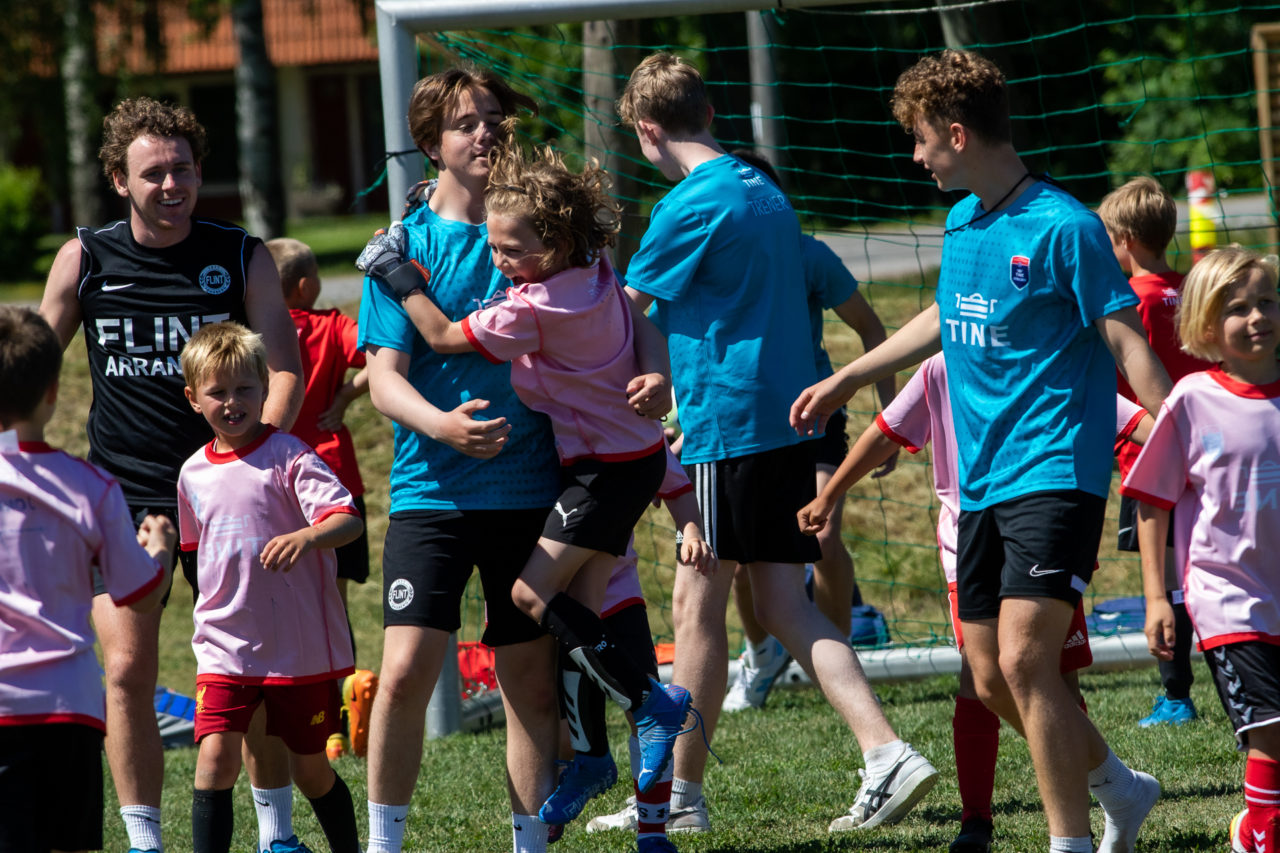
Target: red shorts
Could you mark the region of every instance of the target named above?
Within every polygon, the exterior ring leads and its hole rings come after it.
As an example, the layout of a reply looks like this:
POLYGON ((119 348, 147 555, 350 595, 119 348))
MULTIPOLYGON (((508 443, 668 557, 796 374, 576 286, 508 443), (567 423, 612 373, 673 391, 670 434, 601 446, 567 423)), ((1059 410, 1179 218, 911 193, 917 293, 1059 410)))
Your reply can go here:
POLYGON ((324 752, 328 736, 334 730, 339 711, 339 697, 333 680, 297 685, 247 685, 220 681, 217 676, 197 676, 195 739, 198 744, 205 735, 221 732, 245 733, 258 706, 265 703, 267 719, 266 734, 280 737, 293 753, 303 755, 324 752))
MULTIPOLYGON (((1060 672, 1065 673, 1089 667, 1093 661, 1082 602, 1077 602, 1063 647, 1060 664, 1060 672)), ((956 639, 958 648, 962 649, 964 644, 961 622, 958 615, 958 607, 956 591, 957 584, 953 582, 948 585, 948 595, 953 629, 956 639)))

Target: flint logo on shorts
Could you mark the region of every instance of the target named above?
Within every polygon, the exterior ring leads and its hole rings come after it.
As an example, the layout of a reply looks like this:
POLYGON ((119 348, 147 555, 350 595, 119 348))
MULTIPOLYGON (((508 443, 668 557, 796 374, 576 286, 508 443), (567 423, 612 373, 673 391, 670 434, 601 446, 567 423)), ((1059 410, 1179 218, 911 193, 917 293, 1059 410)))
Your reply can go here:
POLYGON ((1024 256, 1016 255, 1011 257, 1010 262, 1010 282, 1016 289, 1021 290, 1025 288, 1029 282, 1030 276, 1030 259, 1024 256))
POLYGON ((216 264, 204 267, 199 276, 198 283, 202 290, 211 295, 218 295, 224 292, 231 286, 231 276, 225 268, 216 264))
POLYGON ((414 597, 414 588, 408 580, 401 578, 395 580, 389 588, 387 598, 389 607, 393 610, 400 611, 409 605, 414 597))

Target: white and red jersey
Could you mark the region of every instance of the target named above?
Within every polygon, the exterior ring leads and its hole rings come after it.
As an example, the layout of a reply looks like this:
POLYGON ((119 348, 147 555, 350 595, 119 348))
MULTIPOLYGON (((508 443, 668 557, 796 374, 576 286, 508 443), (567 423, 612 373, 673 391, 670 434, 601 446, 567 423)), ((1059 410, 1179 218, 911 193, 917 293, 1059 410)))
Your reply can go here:
POLYGON ((90 566, 97 564, 108 594, 119 607, 146 597, 164 580, 165 569, 138 544, 132 520, 119 484, 101 469, 40 442, 21 442, 13 431, 0 433, 0 598, 0 725, 76 723, 104 730, 104 693, 89 619, 94 592, 90 566))
MULTIPOLYGON (((626 552, 616 563, 610 578, 601 609, 601 616, 606 617, 635 604, 644 604, 644 598, 637 569, 638 556, 634 548, 634 534, 626 552)), ((669 501, 692 491, 693 487, 679 461, 668 445, 666 449, 667 471, 657 495, 657 500, 669 501)))
POLYGON ((659 421, 638 417, 627 402, 626 385, 641 372, 634 350, 634 334, 630 304, 607 259, 603 257, 590 267, 571 267, 541 283, 526 283, 506 289, 505 300, 464 317, 460 327, 475 349, 493 363, 511 362, 511 383, 518 396, 529 407, 550 417, 561 462, 566 465, 584 457, 614 462, 640 458, 659 450, 664 439, 659 421))
POLYGON ((180 542, 183 550, 198 549, 198 595, 193 614, 195 631, 192 643, 200 676, 216 675, 227 681, 245 684, 299 684, 331 679, 353 672, 353 656, 346 619, 336 582, 336 558, 333 549, 310 550, 289 572, 264 570, 260 558, 261 550, 273 537, 315 525, 333 513, 356 513, 350 494, 314 451, 299 438, 268 428, 253 443, 237 451, 216 452, 212 442, 197 452, 183 465, 178 484, 180 542))
POLYGON ((939 502, 937 533, 940 560, 948 584, 956 581, 957 526, 959 510, 959 488, 958 457, 947 382, 947 373, 943 355, 939 353, 924 361, 903 389, 875 420, 885 435, 914 454, 933 440, 932 461, 934 486, 939 502))
POLYGON ((1217 368, 1184 376, 1163 404, 1150 437, 1121 487, 1121 493, 1163 509, 1178 507, 1174 515, 1175 559, 1186 603, 1203 649, 1253 639, 1280 645, 1280 561, 1280 451, 1280 382, 1259 386, 1238 382, 1217 368))
MULTIPOLYGON (((940 352, 924 361, 903 389, 876 419, 876 423, 885 435, 914 454, 932 441, 932 459, 934 486, 939 502, 937 533, 940 559, 948 585, 956 582, 956 560, 958 533, 959 495, 958 454, 951 417, 945 362, 940 352)), ((1117 395, 1116 435, 1117 444, 1127 440, 1146 412, 1141 406, 1117 395)))

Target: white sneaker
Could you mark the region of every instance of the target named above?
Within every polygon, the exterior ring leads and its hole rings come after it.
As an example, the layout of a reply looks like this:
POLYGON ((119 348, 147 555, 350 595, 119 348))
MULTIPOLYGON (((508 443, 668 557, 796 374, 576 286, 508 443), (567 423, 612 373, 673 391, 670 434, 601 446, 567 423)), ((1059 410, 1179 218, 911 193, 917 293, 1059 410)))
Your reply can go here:
POLYGON ((759 709, 763 707, 767 698, 777 679, 785 671, 792 658, 777 639, 768 637, 769 655, 762 661, 758 661, 749 643, 739 659, 739 667, 736 679, 730 686, 722 704, 722 711, 731 713, 751 708, 759 709))
POLYGON ((829 826, 830 833, 858 829, 867 829, 898 822, 932 789, 938 778, 938 771, 922 756, 907 744, 901 757, 882 777, 872 778, 863 768, 858 771, 863 780, 855 801, 848 814, 835 819, 829 826))
MULTIPOLYGON (((704 796, 685 806, 670 808, 666 825, 666 832, 704 832, 709 830, 709 818, 704 796)), ((638 824, 638 816, 635 796, 627 797, 626 806, 617 813, 598 816, 588 822, 586 828, 588 833, 612 830, 636 831, 638 824)))

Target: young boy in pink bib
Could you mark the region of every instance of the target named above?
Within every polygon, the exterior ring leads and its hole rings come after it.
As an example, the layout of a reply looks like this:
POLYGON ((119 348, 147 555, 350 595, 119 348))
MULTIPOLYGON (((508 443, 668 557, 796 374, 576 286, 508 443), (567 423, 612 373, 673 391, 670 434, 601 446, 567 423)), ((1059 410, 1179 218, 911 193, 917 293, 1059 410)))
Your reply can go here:
POLYGON ((34 310, 0 305, 0 542, 0 729, 0 850, 29 851, 101 849, 102 845, 104 694, 89 617, 94 594, 91 568, 97 567, 113 604, 146 613, 156 607, 167 590, 175 532, 169 519, 151 514, 142 519, 137 534, 119 484, 102 469, 53 448, 44 441, 44 428, 55 409, 63 348, 52 329, 34 310))
MULTIPOLYGON (((198 550, 199 593, 194 610, 197 681, 196 740, 199 745, 192 813, 193 845, 197 853, 229 850, 233 821, 231 790, 240 772, 242 740, 257 706, 266 704, 266 734, 280 736, 289 750, 292 778, 311 803, 333 852, 356 853, 360 850, 349 790, 329 765, 324 748, 338 709, 332 681, 353 671, 353 653, 336 580, 335 548, 357 539, 363 526, 349 493, 307 444, 260 421, 266 385, 266 356, 260 337, 238 324, 227 322, 202 327, 183 350, 181 361, 189 402, 211 425, 216 437, 183 464, 178 484, 180 542, 184 551, 198 550)), ((305 849, 292 837, 272 842, 272 849, 305 849)))

